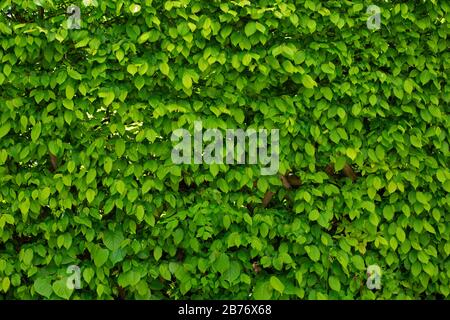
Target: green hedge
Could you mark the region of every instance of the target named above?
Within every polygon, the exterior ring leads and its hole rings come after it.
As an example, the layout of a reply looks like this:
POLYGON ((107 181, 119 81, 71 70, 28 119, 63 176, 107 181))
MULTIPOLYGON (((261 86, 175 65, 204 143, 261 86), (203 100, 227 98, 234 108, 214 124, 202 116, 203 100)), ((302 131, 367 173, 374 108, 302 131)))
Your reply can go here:
POLYGON ((54 0, 5 0, 0 6, 0 299, 202 299, 328 299, 448 298, 450 291, 450 183, 449 2, 436 0, 402 1, 237 0, 233 1, 199 0, 159 1, 97 0, 73 1, 81 10, 81 29, 68 29, 66 11, 71 2, 54 0), (179 127, 192 131, 194 121, 203 121, 204 128, 280 129, 280 174, 262 177, 259 165, 175 165, 171 160, 171 133, 179 127), (366 270, 369 265, 381 266, 381 290, 366 288, 366 270), (381 28, 368 30, 366 8, 373 3, 381 7, 381 28), (70 265, 80 266, 82 288, 71 290, 65 285, 70 265))

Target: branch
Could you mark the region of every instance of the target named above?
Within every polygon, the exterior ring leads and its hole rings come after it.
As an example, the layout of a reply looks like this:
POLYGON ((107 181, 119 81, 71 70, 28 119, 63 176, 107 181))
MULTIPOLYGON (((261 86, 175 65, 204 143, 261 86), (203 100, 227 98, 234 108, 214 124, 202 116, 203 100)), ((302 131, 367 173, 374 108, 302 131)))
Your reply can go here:
POLYGON ((352 167, 347 164, 346 163, 343 169, 344 174, 348 177, 351 178, 352 182, 356 181, 357 177, 352 167))
POLYGON ((270 191, 267 191, 264 196, 263 200, 262 201, 263 207, 266 208, 270 202, 272 198, 275 193, 270 191))
MULTIPOLYGON (((292 186, 297 187, 301 185, 301 179, 295 175, 291 173, 286 176, 284 175, 280 175, 280 179, 282 182, 283 186, 287 189, 292 189, 292 186)), ((264 196, 262 202, 264 208, 266 208, 269 204, 275 193, 271 191, 267 191, 264 196)))

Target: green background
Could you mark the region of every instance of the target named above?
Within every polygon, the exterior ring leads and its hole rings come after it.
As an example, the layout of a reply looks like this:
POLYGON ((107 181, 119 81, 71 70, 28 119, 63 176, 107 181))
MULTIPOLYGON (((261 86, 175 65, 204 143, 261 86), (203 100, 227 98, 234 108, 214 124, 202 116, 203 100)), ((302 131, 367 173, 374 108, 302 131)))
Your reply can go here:
POLYGON ((214 1, 210 0, 142 1, 138 7, 130 1, 97 0, 87 7, 80 1, 72 1, 81 8, 81 30, 68 30, 66 9, 71 2, 41 0, 41 7, 31 1, 7 0, 0 4, 0 299, 328 299, 443 299, 450 294, 450 274, 449 65, 449 1, 273 1, 214 1), (280 174, 261 177, 259 165, 174 165, 171 161, 171 133, 179 127, 192 131, 194 121, 202 121, 204 128, 280 129, 280 174), (381 266, 381 289, 373 292, 366 287, 368 265, 381 266), (68 290, 66 283, 68 266, 77 264, 81 270, 81 290, 68 290), (381 29, 369 30, 366 25, 370 3, 381 7, 381 29))

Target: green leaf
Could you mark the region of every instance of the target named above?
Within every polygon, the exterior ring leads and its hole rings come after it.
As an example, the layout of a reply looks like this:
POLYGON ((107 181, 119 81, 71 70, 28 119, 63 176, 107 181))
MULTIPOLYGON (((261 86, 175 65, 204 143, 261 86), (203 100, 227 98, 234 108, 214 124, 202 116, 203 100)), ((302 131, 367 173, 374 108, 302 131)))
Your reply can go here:
POLYGON ((232 113, 237 122, 241 124, 243 123, 245 119, 245 115, 243 111, 239 109, 236 109, 232 111, 232 113))
POLYGON ((133 75, 137 72, 137 67, 135 65, 131 64, 130 63, 127 67, 127 72, 128 72, 133 75))
POLYGON ((375 151, 376 155, 379 160, 384 160, 385 156, 385 151, 383 147, 379 145, 377 145, 375 151))
POLYGON ((139 12, 140 12, 141 8, 141 6, 137 4, 133 4, 135 3, 131 4, 128 8, 131 13, 135 14, 139 12))
POLYGON ((303 278, 303 273, 299 270, 300 271, 296 271, 295 276, 296 279, 299 286, 302 286, 303 278))
POLYGON ((302 77, 302 83, 305 87, 310 89, 315 87, 317 84, 312 78, 312 77, 306 74, 305 73, 302 77))
POLYGON ((52 285, 53 292, 59 297, 64 299, 67 300, 69 299, 73 291, 74 290, 69 289, 66 283, 66 281, 65 279, 61 279, 54 282, 52 285))
POLYGON ((171 280, 171 276, 172 277, 168 267, 164 264, 161 264, 159 267, 159 271, 161 276, 166 280, 171 280))
POLYGON ((111 251, 114 251, 119 249, 122 242, 123 242, 124 238, 123 233, 120 231, 111 231, 109 230, 104 234, 103 238, 103 242, 107 248, 111 251))
POLYGON ((414 83, 411 79, 406 79, 404 82, 403 87, 406 93, 411 94, 413 89, 414 83))
POLYGON ((107 260, 109 255, 109 251, 106 249, 100 248, 96 248, 93 253, 94 264, 98 267, 101 267, 107 260))
POLYGON ((373 186, 376 190, 380 190, 382 187, 382 183, 380 178, 379 177, 375 177, 373 180, 373 186))
POLYGON ((305 249, 310 259, 314 261, 315 262, 319 261, 320 257, 320 252, 318 248, 316 246, 312 245, 313 246, 306 246, 305 249))
POLYGON ((75 70, 74 69, 68 68, 67 70, 67 74, 72 78, 76 80, 81 80, 82 78, 81 74, 75 70))
POLYGON ((422 144, 420 138, 416 136, 412 135, 411 137, 410 135, 410 140, 412 145, 418 148, 421 148, 422 146, 422 144))
POLYGON ((116 182, 116 188, 118 192, 122 195, 124 195, 126 191, 126 187, 123 181, 120 180, 116 182))
POLYGON ((36 142, 38 139, 41 133, 41 122, 37 122, 35 126, 33 128, 31 132, 31 138, 33 142, 36 142))
POLYGON ((50 195, 51 191, 49 187, 45 187, 41 192, 39 195, 39 200, 43 202, 47 200, 50 195))
POLYGON ((272 292, 273 290, 271 284, 267 281, 261 281, 257 282, 254 288, 253 295, 254 299, 259 300, 270 300, 272 297, 272 292))
POLYGON ((280 294, 283 294, 285 287, 283 283, 275 276, 271 276, 270 281, 270 285, 271 285, 273 289, 277 290, 280 294))
MULTIPOLYGON (((328 74, 334 74, 335 72, 335 67, 333 63, 329 62, 329 63, 322 64, 321 67, 322 71, 328 74)), ((310 26, 314 28, 313 29, 315 29, 315 24, 310 26)), ((314 22, 313 20, 309 20, 309 22, 314 22)), ((309 25, 307 26, 309 27, 309 25)), ((310 28, 311 29, 313 28, 310 28)))
POLYGON ((154 180, 148 179, 147 179, 142 186, 142 193, 144 194, 148 192, 152 187, 154 182, 152 181, 154 180))
POLYGON ((0 127, 0 139, 4 137, 9 132, 11 127, 9 122, 7 122, 1 126, 0 127))
POLYGON ((25 199, 27 200, 21 202, 19 205, 19 209, 20 209, 22 214, 25 215, 27 215, 30 207, 30 203, 29 199, 25 199))
POLYGON ((229 226, 230 228, 231 223, 231 219, 228 215, 224 215, 223 218, 223 222, 224 228, 228 230, 229 226))
POLYGON ((384 216, 386 220, 392 220, 392 219, 394 216, 394 210, 392 206, 388 205, 383 208, 383 216, 384 216))
POLYGON ((427 204, 428 202, 427 198, 423 192, 418 191, 417 193, 416 191, 416 195, 417 201, 423 204, 427 204))
POLYGON ((431 78, 431 73, 427 70, 425 70, 421 72, 420 77, 420 82, 421 80, 422 84, 424 84, 428 83, 431 78))
POLYGON ((324 96, 328 101, 331 101, 333 97, 333 91, 328 87, 322 87, 320 90, 324 96))
POLYGON ((162 253, 162 249, 159 246, 155 247, 155 248, 153 252, 154 257, 156 261, 159 261, 160 257, 161 259, 162 253))
POLYGON ((224 272, 223 278, 230 283, 232 283, 238 279, 241 273, 241 268, 239 263, 235 261, 231 262, 229 269, 224 272))
POLYGON ((189 89, 192 87, 192 80, 189 74, 185 73, 182 78, 182 80, 183 86, 189 89))
POLYGON ((258 190, 260 190, 262 192, 266 192, 267 188, 268 190, 269 185, 266 179, 264 178, 259 178, 257 182, 257 186, 258 190))
POLYGON ((117 155, 119 158, 124 154, 125 150, 125 142, 121 139, 117 139, 115 143, 115 151, 117 155))
POLYGON ((139 76, 135 78, 134 83, 137 89, 140 90, 142 89, 145 84, 145 79, 141 76, 139 76))
POLYGON ((96 173, 97 174, 95 169, 93 168, 91 168, 88 172, 86 178, 86 184, 91 184, 89 183, 93 182, 96 177, 96 173))
POLYGON ((339 171, 341 170, 345 167, 346 163, 346 161, 347 161, 345 157, 338 157, 336 160, 335 167, 335 171, 339 171))
POLYGON ((7 292, 9 290, 11 282, 10 281, 9 277, 4 277, 2 281, 2 288, 4 292, 7 292))
POLYGON ((113 162, 111 158, 107 157, 105 160, 104 165, 104 169, 107 174, 109 174, 111 171, 113 166, 113 162))
POLYGON ((445 191, 449 193, 450 193, 450 179, 449 179, 442 185, 445 191))
POLYGON ((183 239, 184 235, 184 231, 182 229, 178 229, 174 232, 173 237, 174 235, 174 242, 177 246, 183 239))
POLYGON ((305 146, 305 150, 308 155, 312 157, 315 155, 315 149, 310 143, 306 143, 305 146))
POLYGON ((424 271, 431 277, 435 276, 434 267, 430 262, 422 266, 424 271))
POLYGON ((139 205, 136 210, 136 216, 138 219, 138 221, 142 221, 144 218, 145 214, 145 210, 143 206, 141 205, 139 205))
POLYGON ((96 195, 95 191, 91 189, 88 189, 86 192, 86 198, 90 204, 91 203, 94 199, 96 195))
POLYGON ((320 216, 319 212, 316 208, 315 210, 310 211, 309 216, 309 220, 314 221, 318 220, 320 216))
POLYGON ((53 288, 52 287, 50 278, 38 278, 34 283, 33 288, 34 286, 34 289, 38 294, 47 298, 51 298, 50 297, 53 292, 53 288))
POLYGON ((413 263, 411 268, 411 272, 414 277, 416 277, 421 273, 422 269, 422 268, 421 264, 417 261, 413 263))
POLYGON ((351 260, 353 264, 357 269, 361 271, 361 270, 365 270, 365 265, 364 261, 362 257, 358 255, 355 255, 351 257, 351 260))
POLYGON ((397 227, 396 231, 396 235, 398 239, 400 242, 404 242, 405 240, 405 233, 402 228, 398 227, 397 227))
POLYGON ((329 285, 332 290, 339 292, 341 290, 341 286, 340 282, 338 278, 334 276, 330 276, 328 280, 329 285))
POLYGON ((164 62, 159 65, 159 70, 160 68, 161 73, 167 76, 168 76, 170 72, 170 68, 169 65, 165 62, 164 62))
POLYGON ((244 30, 247 37, 249 37, 255 33, 257 29, 256 28, 256 23, 253 21, 251 21, 247 23, 244 30))
POLYGON ((373 212, 371 212, 369 216, 369 222, 374 226, 378 226, 380 220, 378 216, 378 215, 373 212))
POLYGON ((72 87, 69 83, 66 87, 65 91, 67 99, 71 100, 73 97, 75 93, 75 91, 73 87, 72 87))
POLYGON ((64 107, 69 110, 73 110, 74 108, 74 104, 73 100, 65 99, 63 99, 62 102, 64 107))
POLYGON ((83 272, 83 276, 84 280, 88 283, 90 283, 91 280, 95 274, 95 271, 93 269, 88 267, 89 268, 85 268, 83 272))
POLYGON ((230 262, 228 256, 225 254, 223 253, 219 255, 219 256, 214 263, 214 268, 219 272, 222 274, 229 268, 230 264, 230 262))
POLYGON ((307 26, 309 29, 311 33, 315 31, 316 29, 316 22, 314 20, 310 19, 308 20, 307 21, 307 26))
POLYGON ((145 32, 141 34, 137 40, 138 43, 141 44, 145 43, 150 37, 151 32, 145 32))
POLYGON ((348 148, 346 151, 346 155, 352 160, 355 160, 357 156, 357 152, 356 150, 352 148, 348 148))
POLYGON ((105 92, 103 95, 103 102, 105 105, 106 106, 110 105, 114 100, 115 99, 115 95, 113 91, 108 91, 110 92, 105 92))

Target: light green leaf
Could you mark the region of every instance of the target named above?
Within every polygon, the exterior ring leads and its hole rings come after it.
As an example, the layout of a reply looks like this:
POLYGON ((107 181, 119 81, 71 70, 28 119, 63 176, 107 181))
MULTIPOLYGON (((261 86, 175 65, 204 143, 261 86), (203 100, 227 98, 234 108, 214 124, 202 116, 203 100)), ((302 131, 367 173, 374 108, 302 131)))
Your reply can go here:
POLYGON ((0 127, 0 139, 4 137, 9 132, 11 127, 10 122, 7 122, 1 126, 0 127))
POLYGON ((67 99, 71 100, 73 97, 75 93, 75 91, 73 87, 69 84, 67 85, 65 90, 67 99))
POLYGON ((52 285, 53 292, 59 297, 64 299, 67 300, 69 299, 73 291, 74 290, 69 289, 66 283, 66 279, 62 279, 54 282, 52 285))
POLYGON ((38 278, 34 283, 33 288, 34 286, 34 289, 38 294, 47 298, 47 299, 50 298, 50 297, 53 292, 53 291, 50 278, 38 278))
POLYGON ((256 300, 270 300, 272 297, 272 292, 273 290, 271 285, 268 280, 264 282, 262 281, 258 281, 254 287, 253 296, 256 300))
POLYGON ((121 139, 117 139, 115 143, 115 151, 118 157, 120 157, 124 154, 125 150, 125 142, 121 139))
POLYGON ((256 31, 256 23, 253 21, 251 21, 247 23, 244 30, 247 37, 249 37, 255 33, 256 31))
POLYGON ((313 88, 318 85, 317 84, 313 79, 312 77, 306 74, 305 73, 302 77, 302 84, 307 88, 313 88))
POLYGON ((122 232, 120 231, 113 231, 109 230, 104 234, 103 238, 103 242, 107 248, 111 251, 115 251, 119 249, 122 242, 124 241, 124 237, 122 232))
POLYGON ((94 190, 90 189, 89 188, 86 192, 86 198, 90 204, 91 203, 94 199, 96 194, 94 190))
POLYGON ((284 284, 275 276, 271 276, 270 281, 270 285, 281 294, 284 292, 285 288, 284 284))
POLYGON ((192 80, 189 74, 185 73, 182 78, 182 80, 183 86, 189 89, 192 87, 192 80))
POLYGON ((414 82, 410 79, 406 79, 404 82, 403 86, 406 93, 411 94, 413 90, 414 82))
POLYGON ((97 267, 101 267, 107 260, 109 255, 109 251, 106 249, 100 248, 96 248, 93 253, 94 263, 97 267))
POLYGON ((33 142, 36 142, 38 139, 41 133, 41 122, 37 122, 35 126, 33 128, 31 132, 31 137, 33 142))
POLYGON ((334 276, 330 276, 328 280, 328 282, 330 286, 331 289, 338 292, 341 290, 341 286, 340 282, 338 278, 334 276))
POLYGON ((159 65, 159 70, 160 68, 161 73, 167 76, 169 75, 170 69, 169 65, 165 62, 164 62, 159 65))
POLYGON ((318 248, 316 246, 312 245, 313 246, 307 246, 305 247, 305 251, 306 251, 310 259, 314 261, 315 262, 319 261, 320 257, 320 252, 318 248))
POLYGON ((161 247, 157 246, 157 248, 156 246, 153 252, 154 257, 156 261, 160 261, 158 260, 160 259, 162 255, 162 251, 161 247))
POLYGON ((107 157, 105 160, 104 164, 104 168, 105 172, 109 174, 111 172, 113 164, 113 162, 111 158, 107 157))
POLYGON ((365 264, 363 258, 359 255, 355 255, 351 257, 351 260, 354 266, 359 270, 364 270, 365 268, 365 264))

